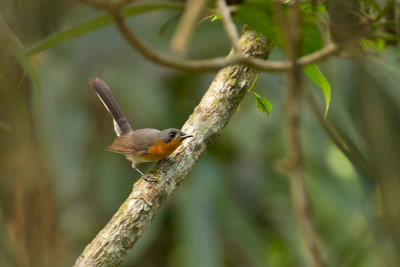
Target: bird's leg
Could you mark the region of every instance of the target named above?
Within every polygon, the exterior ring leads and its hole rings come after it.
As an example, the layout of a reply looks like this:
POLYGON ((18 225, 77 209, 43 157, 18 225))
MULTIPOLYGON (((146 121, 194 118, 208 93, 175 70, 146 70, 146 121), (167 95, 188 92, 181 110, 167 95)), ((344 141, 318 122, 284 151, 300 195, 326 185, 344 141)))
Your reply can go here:
POLYGON ((158 182, 158 180, 154 178, 151 178, 146 175, 143 173, 132 163, 132 168, 133 168, 140 173, 145 180, 149 182, 158 182))

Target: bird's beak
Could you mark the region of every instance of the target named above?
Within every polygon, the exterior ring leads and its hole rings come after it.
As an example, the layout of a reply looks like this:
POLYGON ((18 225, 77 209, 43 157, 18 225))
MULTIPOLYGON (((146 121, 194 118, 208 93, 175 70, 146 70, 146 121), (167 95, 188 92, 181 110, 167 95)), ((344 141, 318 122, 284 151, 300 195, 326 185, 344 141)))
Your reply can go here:
POLYGON ((193 135, 187 134, 183 134, 181 137, 181 139, 185 139, 188 138, 193 137, 193 135))

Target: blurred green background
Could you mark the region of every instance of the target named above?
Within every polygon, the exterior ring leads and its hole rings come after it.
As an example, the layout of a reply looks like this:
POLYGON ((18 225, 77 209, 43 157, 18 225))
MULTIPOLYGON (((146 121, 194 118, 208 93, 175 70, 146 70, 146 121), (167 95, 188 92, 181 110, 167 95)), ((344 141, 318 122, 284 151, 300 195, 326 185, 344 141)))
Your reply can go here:
MULTIPOLYGON (((181 127, 208 88, 215 74, 182 73, 155 65, 133 51, 112 25, 62 43, 31 58, 32 67, 37 73, 40 87, 35 87, 7 45, 5 34, 0 37, 0 232, 0 266, 71 266, 86 246, 105 225, 128 195, 138 175, 122 156, 104 150, 114 139, 112 120, 88 84, 89 78, 100 77, 110 85, 122 109, 134 128, 158 128, 181 127)), ((253 90, 271 102, 274 108, 269 117, 257 110, 254 96, 248 95, 218 140, 172 197, 123 262, 123 266, 307 266, 306 248, 299 232, 290 197, 290 178, 277 170, 276 163, 285 156, 285 132, 284 111, 286 80, 285 74, 262 73, 253 90)), ((326 135, 305 101, 302 106, 302 138, 307 188, 318 238, 317 243, 328 266, 398 266, 398 237, 385 218, 385 211, 394 216, 396 223, 398 202, 399 158, 400 50, 389 48, 357 60, 332 58, 319 65, 332 86, 332 99, 327 121, 335 125, 349 137, 374 165, 380 176, 372 179, 353 166, 326 135), (392 206, 386 208, 382 203, 387 193, 392 206)), ((27 48, 56 32, 99 15, 97 11, 73 1, 9 1, 0 2, 2 20, 27 48)), ((169 42, 178 21, 180 10, 162 10, 132 17, 128 23, 140 37, 158 51, 169 52, 169 42)), ((230 45, 220 23, 207 20, 198 24, 188 56, 192 58, 207 58, 227 55, 230 45)), ((320 89, 304 78, 305 83, 324 110, 324 98, 320 89)), ((271 60, 283 60, 283 52, 278 47, 272 51, 271 60)), ((141 169, 149 168, 151 164, 144 164, 141 169)))

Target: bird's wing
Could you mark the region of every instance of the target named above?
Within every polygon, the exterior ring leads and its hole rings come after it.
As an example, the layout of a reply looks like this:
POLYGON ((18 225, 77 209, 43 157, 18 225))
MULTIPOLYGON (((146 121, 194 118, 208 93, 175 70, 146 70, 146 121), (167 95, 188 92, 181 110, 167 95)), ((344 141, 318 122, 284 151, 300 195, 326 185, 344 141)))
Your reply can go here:
POLYGON ((127 154, 132 154, 138 156, 144 155, 147 151, 136 144, 134 142, 132 138, 132 132, 117 137, 114 141, 106 150, 118 153, 127 154))

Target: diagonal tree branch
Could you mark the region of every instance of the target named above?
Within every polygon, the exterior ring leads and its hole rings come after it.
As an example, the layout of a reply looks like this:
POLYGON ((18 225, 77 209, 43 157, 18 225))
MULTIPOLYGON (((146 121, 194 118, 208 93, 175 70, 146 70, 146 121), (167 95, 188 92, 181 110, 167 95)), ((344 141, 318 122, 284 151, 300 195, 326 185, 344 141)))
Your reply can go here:
MULTIPOLYGON (((136 182, 131 193, 128 198, 109 222, 86 248, 76 262, 74 266, 118 266, 122 261, 124 257, 133 246, 161 209, 166 202, 171 193, 175 191, 179 185, 193 169, 198 161, 207 151, 210 145, 214 143, 228 122, 257 76, 258 71, 245 65, 234 65, 219 71, 211 85, 199 104, 181 129, 185 132, 194 135, 193 140, 184 144, 172 155, 170 160, 159 161, 148 173, 159 178, 160 183, 149 183, 143 180, 136 182)), ((248 29, 244 29, 239 45, 244 55, 264 59, 268 57, 270 47, 269 42, 260 35, 248 29)))

